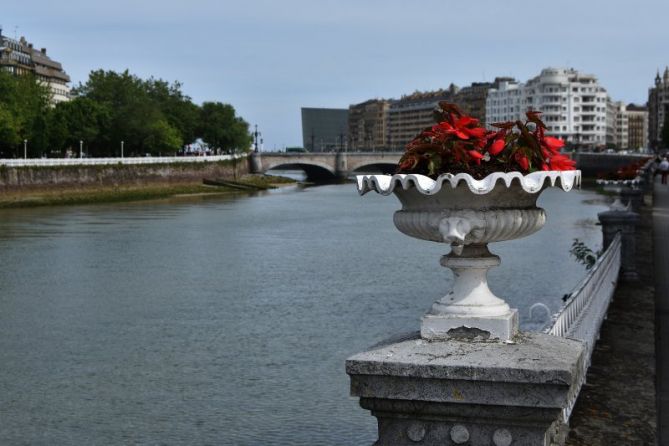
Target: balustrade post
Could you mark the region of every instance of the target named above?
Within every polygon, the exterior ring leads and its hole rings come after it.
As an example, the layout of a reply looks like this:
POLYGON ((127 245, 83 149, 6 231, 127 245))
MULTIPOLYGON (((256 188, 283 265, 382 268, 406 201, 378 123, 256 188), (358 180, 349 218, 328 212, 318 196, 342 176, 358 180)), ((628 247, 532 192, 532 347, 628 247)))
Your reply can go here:
POLYGON ((635 230, 639 220, 639 214, 625 210, 611 210, 597 214, 602 227, 603 237, 603 250, 606 250, 613 240, 617 232, 621 232, 621 265, 620 276, 623 280, 632 281, 637 281, 639 278, 636 267, 636 251, 635 230))
POLYGON ((643 205, 644 195, 644 191, 641 189, 633 187, 622 187, 620 194, 621 200, 624 205, 629 203, 630 207, 633 212, 638 212, 643 205))
POLYGON ((378 346, 347 359, 346 370, 351 378, 351 394, 360 398, 360 406, 371 411, 378 421, 378 439, 374 446, 442 445, 551 446, 563 444, 567 429, 563 414, 574 402, 585 371, 584 344, 580 341, 539 333, 521 333, 512 341, 502 342, 480 341, 474 337, 441 341, 427 341, 418 336, 378 346))

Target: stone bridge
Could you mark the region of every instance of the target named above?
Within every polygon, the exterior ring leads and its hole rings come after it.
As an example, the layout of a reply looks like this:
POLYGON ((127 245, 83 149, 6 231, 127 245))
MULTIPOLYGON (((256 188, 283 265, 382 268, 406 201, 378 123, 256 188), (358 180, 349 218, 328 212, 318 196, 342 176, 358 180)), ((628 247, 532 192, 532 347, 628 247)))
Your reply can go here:
POLYGON ((271 169, 288 170, 301 170, 305 172, 308 181, 321 183, 341 180, 356 172, 393 173, 403 152, 349 152, 327 153, 294 153, 272 152, 255 152, 250 155, 250 172, 255 173, 263 173, 271 169))
MULTIPOLYGON (((357 172, 374 173, 394 173, 397 164, 403 152, 350 152, 328 153, 295 153, 273 152, 253 152, 249 158, 249 168, 252 173, 263 173, 271 169, 288 170, 304 170, 308 182, 324 183, 342 180, 357 172)), ((592 177, 601 172, 612 171, 623 165, 646 158, 650 155, 640 154, 600 153, 579 152, 571 155, 577 161, 577 168, 581 169, 584 176, 592 177)))

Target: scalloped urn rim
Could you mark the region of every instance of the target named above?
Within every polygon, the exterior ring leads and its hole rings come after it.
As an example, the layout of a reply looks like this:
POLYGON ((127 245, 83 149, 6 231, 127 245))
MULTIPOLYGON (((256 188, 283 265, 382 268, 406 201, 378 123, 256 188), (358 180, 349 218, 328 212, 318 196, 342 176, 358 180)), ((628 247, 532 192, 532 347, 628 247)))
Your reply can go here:
POLYGON ((547 179, 549 187, 554 187, 558 185, 565 191, 570 191, 574 186, 579 187, 581 182, 581 170, 566 170, 564 171, 538 171, 523 175, 519 172, 495 172, 480 180, 474 179, 471 175, 464 173, 453 174, 449 173, 440 175, 436 180, 421 174, 370 175, 356 175, 358 193, 363 195, 370 191, 374 191, 383 195, 390 195, 398 187, 404 190, 414 188, 423 195, 436 195, 447 183, 453 189, 457 188, 460 183, 466 184, 471 192, 478 195, 483 195, 493 191, 499 182, 509 188, 514 184, 519 184, 525 192, 534 194, 542 191, 546 186, 547 179))

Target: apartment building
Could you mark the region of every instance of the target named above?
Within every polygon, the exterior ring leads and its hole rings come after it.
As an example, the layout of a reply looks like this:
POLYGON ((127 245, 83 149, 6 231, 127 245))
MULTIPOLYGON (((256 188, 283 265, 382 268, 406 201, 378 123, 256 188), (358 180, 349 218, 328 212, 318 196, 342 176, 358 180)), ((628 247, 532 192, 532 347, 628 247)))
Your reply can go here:
POLYGON ((648 131, 649 115, 647 107, 633 104, 629 104, 626 106, 626 110, 628 125, 628 148, 634 150, 639 150, 648 148, 649 141, 648 138, 648 131))
POLYGON ((499 82, 498 87, 489 90, 486 102, 486 122, 508 121, 525 118, 526 111, 537 110, 542 112, 542 118, 546 125, 548 134, 562 139, 574 146, 588 148, 603 147, 606 142, 607 114, 607 94, 594 75, 582 73, 574 69, 544 68, 540 74, 524 83, 509 81, 499 82))
POLYGON ((621 149, 629 149, 629 116, 624 102, 611 100, 611 98, 607 98, 607 122, 606 127, 607 131, 606 136, 606 145, 608 148, 621 149))
POLYGON ((70 89, 68 85, 70 78, 63 69, 61 64, 47 56, 46 48, 37 49, 23 37, 17 40, 3 35, 0 27, 0 68, 15 75, 24 75, 32 73, 38 81, 49 88, 51 95, 51 104, 69 100, 70 89))
POLYGON ((356 151, 373 151, 386 149, 388 111, 390 107, 390 101, 383 99, 372 99, 361 103, 349 106, 348 113, 348 127, 349 149, 356 151))
POLYGON ((409 95, 402 96, 399 100, 395 100, 391 102, 388 112, 388 126, 386 143, 390 150, 403 150, 407 143, 410 141, 425 128, 434 125, 434 111, 440 101, 446 101, 453 102, 456 94, 459 88, 452 83, 448 89, 442 89, 434 91, 422 92, 417 91, 409 95))

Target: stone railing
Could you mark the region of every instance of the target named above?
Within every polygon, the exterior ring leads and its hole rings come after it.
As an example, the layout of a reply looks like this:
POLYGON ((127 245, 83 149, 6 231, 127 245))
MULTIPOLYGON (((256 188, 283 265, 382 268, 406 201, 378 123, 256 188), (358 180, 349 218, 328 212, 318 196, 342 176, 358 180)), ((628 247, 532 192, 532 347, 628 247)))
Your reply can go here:
POLYGON ((0 159, 0 166, 15 167, 36 167, 55 166, 110 165, 166 164, 177 163, 190 163, 213 162, 245 158, 248 154, 238 154, 235 155, 195 156, 161 157, 126 157, 122 158, 118 157, 114 158, 48 158, 26 159, 0 159))
POLYGON ((551 325, 544 332, 551 335, 580 340, 585 346, 582 367, 579 367, 580 374, 570 396, 567 406, 564 411, 565 419, 568 419, 578 396, 581 387, 585 381, 586 374, 595 344, 599 336, 600 327, 606 316, 608 307, 617 285, 619 272, 621 268, 621 255, 622 239, 619 231, 604 253, 600 256, 592 269, 588 274, 573 290, 568 300, 554 317, 551 325))

